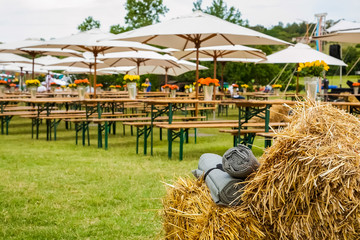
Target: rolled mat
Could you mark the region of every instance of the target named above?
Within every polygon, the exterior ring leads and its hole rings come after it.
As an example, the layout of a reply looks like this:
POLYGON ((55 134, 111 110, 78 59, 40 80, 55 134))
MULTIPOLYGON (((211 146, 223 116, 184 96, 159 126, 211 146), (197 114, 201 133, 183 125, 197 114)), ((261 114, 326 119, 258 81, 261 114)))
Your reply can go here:
POLYGON ((216 204, 229 206, 228 205, 235 206, 241 204, 240 197, 243 191, 239 191, 245 186, 242 179, 237 179, 232 177, 227 173, 222 170, 222 157, 216 154, 206 153, 201 156, 199 160, 198 169, 193 171, 194 176, 198 178, 204 176, 206 185, 207 185, 210 191, 212 198, 216 204))
POLYGON ((231 149, 227 150, 223 156, 222 161, 223 168, 225 172, 226 172, 231 176, 235 178, 241 178, 245 179, 248 175, 257 170, 260 165, 260 164, 252 152, 247 146, 240 144, 236 147, 230 148, 231 149))

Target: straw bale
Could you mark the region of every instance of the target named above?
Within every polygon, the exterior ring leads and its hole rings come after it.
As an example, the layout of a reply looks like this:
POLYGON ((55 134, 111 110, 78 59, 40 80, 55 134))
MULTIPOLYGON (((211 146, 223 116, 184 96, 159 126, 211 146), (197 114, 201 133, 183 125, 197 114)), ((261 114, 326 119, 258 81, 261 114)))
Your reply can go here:
MULTIPOLYGON (((289 122, 289 107, 282 105, 272 105, 270 108, 270 122, 289 122)), ((251 118, 256 122, 264 122, 266 121, 262 118, 256 117, 251 118)), ((275 99, 274 101, 276 101, 275 99)))
POLYGON ((360 139, 360 121, 355 117, 341 110, 328 105, 307 102, 293 110, 294 115, 289 126, 277 135, 277 139, 271 147, 267 149, 261 158, 262 164, 257 172, 253 174, 251 182, 246 187, 242 196, 243 206, 249 207, 249 209, 263 226, 266 233, 266 239, 360 239, 360 157, 359 153, 360 139))
POLYGON ((164 225, 163 223, 166 239, 174 239, 189 240, 198 239, 202 240, 209 239, 225 240, 246 239, 258 239, 264 236, 263 232, 259 228, 260 224, 250 212, 244 211, 239 207, 225 207, 216 205, 211 198, 210 192, 203 180, 198 180, 191 178, 179 178, 174 185, 167 185, 167 194, 163 201, 164 208, 163 213, 164 225))
POLYGON ((163 201, 164 209, 164 228, 167 239, 300 239, 360 239, 360 137, 360 121, 355 117, 341 110, 325 104, 306 102, 294 107, 289 127, 278 133, 273 145, 265 151, 260 160, 261 165, 257 172, 250 175, 247 179, 248 183, 241 197, 242 205, 235 207, 221 207, 214 204, 204 182, 187 178, 181 178, 173 185, 168 185, 167 194, 163 201))

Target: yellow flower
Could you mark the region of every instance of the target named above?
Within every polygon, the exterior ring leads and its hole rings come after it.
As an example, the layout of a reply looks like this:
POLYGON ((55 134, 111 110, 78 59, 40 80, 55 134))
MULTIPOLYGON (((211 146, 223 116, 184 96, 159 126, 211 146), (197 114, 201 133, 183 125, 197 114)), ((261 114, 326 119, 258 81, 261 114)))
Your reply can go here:
POLYGON ((321 64, 319 60, 316 60, 314 63, 314 65, 318 67, 319 66, 321 66, 321 64))
POLYGON ((300 72, 301 72, 302 68, 300 67, 299 66, 297 71, 300 72))
POLYGON ((300 63, 299 66, 301 69, 305 67, 304 63, 300 63))

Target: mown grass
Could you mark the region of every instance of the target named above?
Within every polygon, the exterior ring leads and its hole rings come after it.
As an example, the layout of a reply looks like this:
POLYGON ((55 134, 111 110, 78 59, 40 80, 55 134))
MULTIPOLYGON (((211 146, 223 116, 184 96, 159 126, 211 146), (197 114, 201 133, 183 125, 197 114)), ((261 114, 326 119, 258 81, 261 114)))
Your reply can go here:
MULTIPOLYGON (((117 135, 111 135, 109 141, 109 150, 97 149, 97 143, 96 126, 92 126, 91 137, 91 146, 75 145, 75 134, 74 129, 66 130, 64 124, 60 125, 57 141, 45 141, 45 126, 41 126, 40 140, 31 139, 30 120, 12 119, 9 135, 0 135, 0 238, 5 239, 158 239, 162 237, 162 226, 160 214, 161 207, 161 199, 165 193, 163 182, 171 182, 178 176, 191 175, 190 171, 196 167, 200 154, 208 152, 222 154, 232 146, 232 137, 225 134, 219 134, 217 129, 201 130, 198 139, 198 143, 194 145, 194 139, 190 137, 190 143, 184 147, 184 161, 178 161, 178 141, 173 144, 174 153, 172 161, 167 158, 167 141, 164 132, 164 140, 159 142, 158 131, 154 135, 155 143, 154 156, 144 156, 140 147, 141 154, 135 155, 135 136, 130 136, 129 129, 124 137, 119 126, 117 135)), ((260 138, 256 144, 261 147, 253 149, 257 156, 261 155, 263 142, 260 138)), ((231 118, 236 119, 236 113, 233 109, 231 118)))

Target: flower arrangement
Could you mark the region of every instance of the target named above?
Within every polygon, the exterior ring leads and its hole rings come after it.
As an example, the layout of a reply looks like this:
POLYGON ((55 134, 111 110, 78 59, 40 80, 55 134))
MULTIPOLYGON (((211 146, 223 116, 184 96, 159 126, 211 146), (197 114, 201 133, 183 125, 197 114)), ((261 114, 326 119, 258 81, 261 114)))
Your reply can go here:
POLYGON ((274 84, 273 86, 272 84, 272 88, 277 89, 279 89, 283 86, 279 84, 274 84))
POLYGON ((190 89, 190 85, 186 85, 185 84, 184 89, 190 89))
POLYGON ((51 87, 58 87, 60 85, 56 84, 58 83, 52 82, 50 84, 51 87))
POLYGON ((166 84, 162 86, 163 89, 168 88, 169 88, 170 90, 171 86, 170 84, 166 84))
POLYGON ((103 84, 99 83, 100 84, 96 84, 97 89, 99 87, 103 87, 103 84))
POLYGON ((240 86, 237 84, 232 84, 233 88, 238 88, 240 86))
POLYGON ((67 86, 71 89, 74 89, 78 86, 74 83, 70 84, 67 86))
POLYGON ((241 87, 242 88, 248 88, 250 86, 246 84, 242 84, 241 87))
POLYGON ((109 86, 111 89, 115 89, 117 87, 115 85, 111 85, 109 86))
POLYGON ((115 88, 120 89, 121 87, 121 85, 115 85, 115 88))
POLYGON ((140 76, 138 75, 130 75, 126 74, 124 77, 124 80, 127 82, 132 82, 140 80, 140 76))
POLYGON ((64 89, 66 88, 66 85, 61 85, 61 88, 64 89))
POLYGON ((315 60, 317 61, 302 63, 300 63, 298 68, 298 72, 304 76, 309 76, 318 77, 322 76, 324 71, 328 71, 329 70, 329 66, 322 60, 323 61, 315 60))
POLYGON ((40 85, 40 81, 36 79, 31 79, 33 80, 26 80, 25 83, 27 87, 39 87, 40 85))
POLYGON ((78 87, 81 86, 88 86, 90 83, 88 79, 77 79, 79 80, 75 80, 74 82, 78 87))
POLYGON ((1 80, 0 81, 0 85, 7 85, 7 81, 1 80))
POLYGON ((360 85, 360 83, 359 82, 355 82, 351 85, 354 87, 359 87, 360 85))
POLYGON ((8 85, 11 87, 16 87, 16 84, 12 83, 8 85))
POLYGON ((170 85, 170 89, 173 90, 177 90, 180 88, 176 85, 170 85))
POLYGON ((142 82, 141 87, 145 88, 149 87, 149 84, 143 83, 142 82))
POLYGON ((201 84, 196 82, 193 82, 193 85, 195 88, 198 83, 198 86, 201 86, 201 84))
POLYGON ((211 77, 206 77, 208 78, 200 78, 198 81, 200 84, 208 86, 217 86, 215 85, 219 84, 219 80, 210 78, 211 77))

